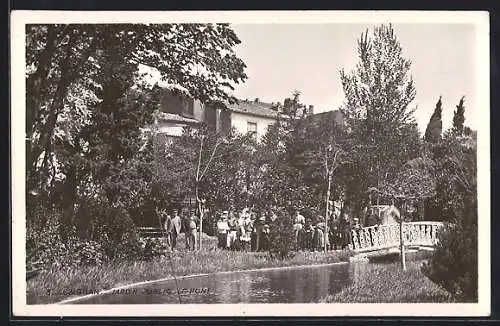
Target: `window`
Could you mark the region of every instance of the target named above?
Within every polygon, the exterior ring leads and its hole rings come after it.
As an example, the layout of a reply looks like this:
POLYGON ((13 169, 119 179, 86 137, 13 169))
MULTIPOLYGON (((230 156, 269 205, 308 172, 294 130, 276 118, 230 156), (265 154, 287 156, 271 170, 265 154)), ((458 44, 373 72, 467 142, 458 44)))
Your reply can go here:
POLYGON ((250 133, 252 137, 256 138, 257 132, 257 123, 253 122, 247 122, 247 133, 250 133))
POLYGON ((190 117, 194 117, 194 100, 190 98, 184 97, 182 101, 183 103, 183 112, 186 116, 190 117))

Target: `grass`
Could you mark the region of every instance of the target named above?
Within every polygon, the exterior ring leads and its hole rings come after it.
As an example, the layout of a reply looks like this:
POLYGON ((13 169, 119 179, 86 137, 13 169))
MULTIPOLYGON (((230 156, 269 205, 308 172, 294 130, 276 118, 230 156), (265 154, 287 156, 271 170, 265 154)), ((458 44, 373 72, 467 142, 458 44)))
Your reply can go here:
MULTIPOLYGON (((65 270, 55 269, 43 271, 36 277, 27 281, 27 304, 35 304, 54 303, 77 295, 77 289, 84 292, 104 290, 132 283, 169 277, 173 276, 168 257, 160 257, 150 261, 111 261, 98 266, 91 266, 65 270)), ((183 276, 195 274, 276 267, 294 266, 314 264, 331 263, 348 260, 349 251, 323 253, 319 252, 298 252, 292 258, 282 259, 272 258, 266 253, 258 253, 222 250, 216 250, 216 238, 204 236, 203 243, 204 249, 196 252, 178 251, 171 254, 176 276, 183 276)), ((177 246, 184 247, 184 243, 181 239, 177 246)))
POLYGON ((357 266, 360 268, 360 277, 355 278, 353 284, 345 288, 341 292, 325 297, 322 302, 333 303, 425 303, 456 302, 449 293, 428 279, 420 270, 421 262, 415 261, 407 262, 407 270, 403 271, 399 263, 381 264, 361 264, 357 266))

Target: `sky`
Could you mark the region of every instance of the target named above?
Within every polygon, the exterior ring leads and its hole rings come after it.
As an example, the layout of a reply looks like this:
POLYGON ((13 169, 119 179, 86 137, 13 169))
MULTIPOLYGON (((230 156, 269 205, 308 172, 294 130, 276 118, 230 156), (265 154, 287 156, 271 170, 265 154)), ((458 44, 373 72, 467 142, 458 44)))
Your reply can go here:
MULTIPOLYGON (((238 56, 246 63, 248 79, 245 83, 237 85, 233 95, 241 99, 259 99, 265 102, 281 102, 295 90, 301 91, 301 102, 307 105, 314 105, 314 112, 321 112, 338 109, 344 99, 339 72, 342 68, 349 72, 354 68, 358 60, 357 53, 357 39, 368 27, 370 35, 374 24, 325 24, 231 24, 242 43, 234 48, 238 56)), ((403 49, 403 56, 412 61, 411 72, 416 88, 416 98, 412 105, 417 107, 415 115, 420 131, 424 131, 440 95, 443 103, 443 131, 451 125, 453 113, 461 97, 465 94, 465 124, 474 129, 479 127, 478 110, 474 111, 476 100, 476 35, 475 26, 471 24, 432 24, 393 24, 395 33, 403 49)))

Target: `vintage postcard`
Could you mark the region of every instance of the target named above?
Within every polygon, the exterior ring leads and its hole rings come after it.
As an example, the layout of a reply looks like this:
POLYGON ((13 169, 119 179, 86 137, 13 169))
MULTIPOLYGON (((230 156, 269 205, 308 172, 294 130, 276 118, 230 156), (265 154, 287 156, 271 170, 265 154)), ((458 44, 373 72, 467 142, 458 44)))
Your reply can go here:
POLYGON ((12 11, 11 20, 12 299, 14 316, 490 316, 490 242, 489 17, 487 12, 357 11, 136 12, 12 11))

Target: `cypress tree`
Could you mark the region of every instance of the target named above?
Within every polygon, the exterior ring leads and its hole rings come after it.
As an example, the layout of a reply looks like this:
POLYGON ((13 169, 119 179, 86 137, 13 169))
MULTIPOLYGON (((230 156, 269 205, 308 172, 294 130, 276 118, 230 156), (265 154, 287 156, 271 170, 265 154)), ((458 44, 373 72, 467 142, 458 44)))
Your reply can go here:
POLYGON ((442 100, 441 95, 437 103, 434 111, 427 126, 425 133, 425 138, 424 136, 425 141, 434 143, 438 142, 441 138, 442 126, 442 100))
POLYGON ((464 100, 465 96, 463 96, 460 101, 458 105, 455 107, 457 108, 455 112, 454 111, 453 124, 452 131, 457 135, 463 135, 464 131, 464 123, 465 119, 464 114, 465 109, 464 104, 464 100))

